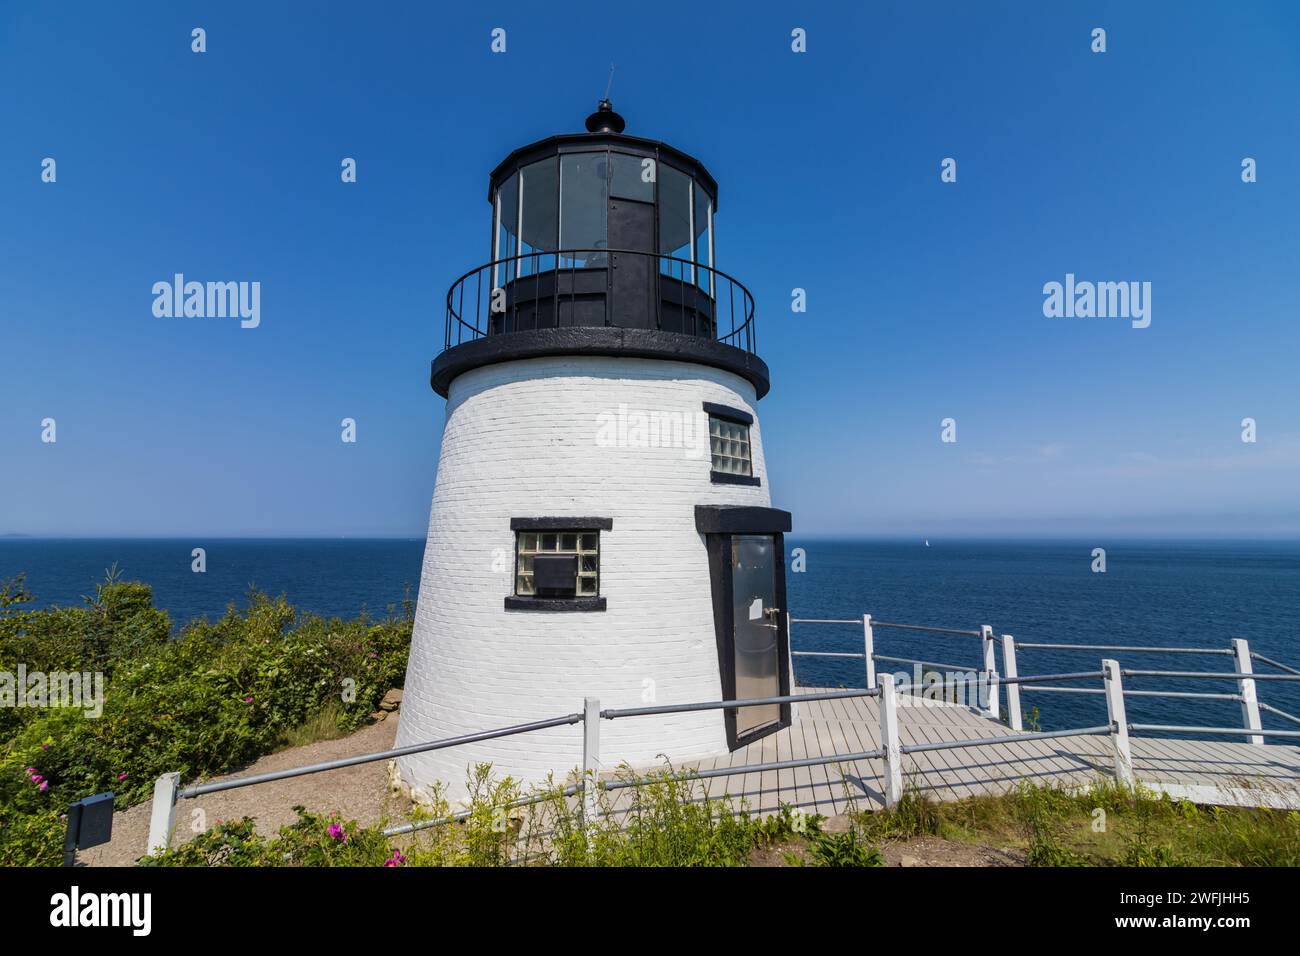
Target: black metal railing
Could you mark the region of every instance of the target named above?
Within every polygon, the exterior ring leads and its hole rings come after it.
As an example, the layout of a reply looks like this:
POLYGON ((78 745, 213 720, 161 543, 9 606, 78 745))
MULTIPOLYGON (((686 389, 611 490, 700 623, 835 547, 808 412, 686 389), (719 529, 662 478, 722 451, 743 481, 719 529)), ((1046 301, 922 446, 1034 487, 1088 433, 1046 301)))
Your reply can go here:
POLYGON ((753 297, 743 284, 719 270, 672 256, 623 250, 591 249, 537 251, 491 262, 466 272, 447 290, 445 348, 491 335, 542 328, 609 326, 652 329, 708 338, 754 353, 757 347, 753 297))

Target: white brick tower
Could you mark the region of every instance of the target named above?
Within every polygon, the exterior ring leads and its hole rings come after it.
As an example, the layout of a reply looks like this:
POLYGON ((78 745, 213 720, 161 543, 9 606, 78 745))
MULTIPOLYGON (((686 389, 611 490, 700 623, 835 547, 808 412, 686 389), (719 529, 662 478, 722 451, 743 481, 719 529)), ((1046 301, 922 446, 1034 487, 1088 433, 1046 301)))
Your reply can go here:
MULTIPOLYGON (((490 176, 493 234, 492 261, 457 280, 448 293, 446 347, 432 365, 432 386, 448 401, 398 738, 399 747, 579 712, 586 696, 615 707, 774 696, 790 692, 783 539, 791 516, 772 508, 756 404, 768 389, 768 368, 756 355, 753 299, 741 284, 715 268, 713 224, 718 185, 698 161, 664 144, 623 134, 623 121, 604 100, 583 133, 552 137, 514 151, 490 176)), ((645 766, 723 753, 789 724, 788 705, 602 721, 602 764, 645 766)), ((403 757, 397 764, 402 783, 418 795, 439 781, 453 797, 461 796, 468 769, 481 762, 525 782, 564 778, 582 762, 582 728, 566 726, 403 757)))

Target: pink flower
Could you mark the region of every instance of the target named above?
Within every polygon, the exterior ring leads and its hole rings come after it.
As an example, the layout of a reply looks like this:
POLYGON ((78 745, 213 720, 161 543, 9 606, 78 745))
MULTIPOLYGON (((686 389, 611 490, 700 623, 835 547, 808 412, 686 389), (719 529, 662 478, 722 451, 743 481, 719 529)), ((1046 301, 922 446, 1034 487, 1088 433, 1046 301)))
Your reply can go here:
POLYGON ((118 775, 117 779, 120 781, 125 780, 128 776, 128 772, 123 772, 118 775))
POLYGON ((49 785, 48 781, 42 781, 38 787, 39 791, 43 792, 47 790, 49 785))
POLYGON ((27 767, 29 768, 25 768, 25 772, 30 776, 36 774, 36 768, 32 767, 27 767))
POLYGON ((34 773, 31 777, 32 782, 37 784, 41 784, 44 780, 43 776, 34 773))
POLYGON ((383 867, 394 867, 403 865, 406 861, 405 857, 399 850, 394 849, 392 856, 384 861, 383 867))
POLYGON ((43 750, 48 750, 50 746, 49 744, 43 744, 41 745, 43 750))
POLYGON ((336 823, 329 826, 327 830, 330 837, 337 841, 347 842, 347 835, 344 829, 341 825, 336 823))
POLYGON ((253 701, 253 696, 248 696, 242 699, 245 703, 249 703, 253 701))

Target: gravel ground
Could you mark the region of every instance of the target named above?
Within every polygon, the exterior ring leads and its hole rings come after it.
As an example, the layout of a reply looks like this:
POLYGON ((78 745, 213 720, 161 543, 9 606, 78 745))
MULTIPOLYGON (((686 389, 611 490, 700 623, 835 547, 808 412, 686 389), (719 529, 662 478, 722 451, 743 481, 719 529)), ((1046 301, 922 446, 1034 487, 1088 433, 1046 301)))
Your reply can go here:
MULTIPOLYGON (((409 804, 388 794, 388 761, 377 762, 212 794, 180 802, 177 808, 174 844, 194 836, 194 820, 203 820, 208 827, 216 822, 248 816, 256 818, 259 832, 271 834, 297 818, 292 808, 298 804, 316 812, 337 812, 366 826, 379 822, 386 812, 397 818, 409 804)), ((281 751, 261 758, 241 770, 212 780, 225 780, 392 748, 399 718, 395 712, 385 719, 345 737, 281 751)), ((130 866, 145 853, 152 805, 147 801, 114 814, 113 839, 106 845, 79 852, 78 861, 89 866, 130 866)))

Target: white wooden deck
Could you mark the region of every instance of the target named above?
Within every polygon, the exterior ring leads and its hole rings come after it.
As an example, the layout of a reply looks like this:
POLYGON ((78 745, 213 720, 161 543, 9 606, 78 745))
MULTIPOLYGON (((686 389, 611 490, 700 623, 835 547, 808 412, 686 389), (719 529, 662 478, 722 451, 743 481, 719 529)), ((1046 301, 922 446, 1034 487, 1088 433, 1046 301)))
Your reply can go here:
MULTIPOLYGON (((1224 741, 1133 737, 1131 741, 1135 778, 1147 788, 1203 803, 1300 807, 1300 747, 1224 741)), ((1087 785, 1100 778, 1113 778, 1113 749, 1108 736, 1074 736, 1044 740, 1001 743, 904 755, 904 785, 944 800, 1012 790, 1022 781, 1070 787, 1087 785)), ((882 761, 876 759, 705 779, 699 783, 711 797, 729 796, 736 802, 743 800, 751 812, 766 816, 785 804, 829 816, 883 806, 882 761)), ((791 726, 723 757, 679 763, 675 768, 703 770, 875 750, 881 747, 877 697, 800 702, 791 726)), ((937 706, 899 706, 901 745, 1015 735, 1014 731, 963 706, 946 704, 937 706)), ((818 688, 798 688, 795 693, 818 693, 818 688)))

